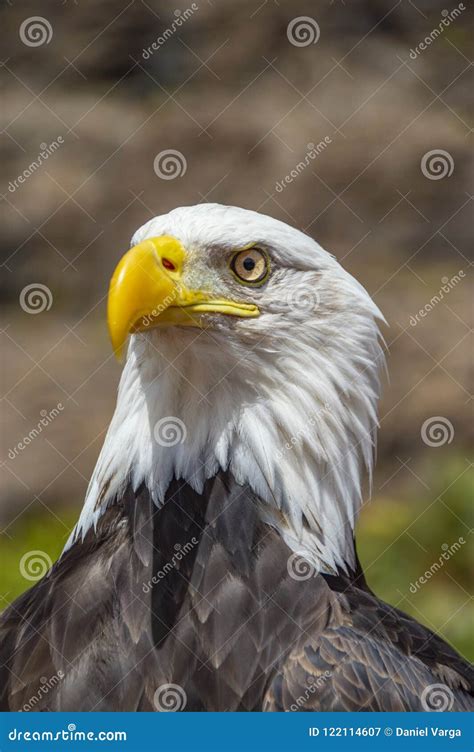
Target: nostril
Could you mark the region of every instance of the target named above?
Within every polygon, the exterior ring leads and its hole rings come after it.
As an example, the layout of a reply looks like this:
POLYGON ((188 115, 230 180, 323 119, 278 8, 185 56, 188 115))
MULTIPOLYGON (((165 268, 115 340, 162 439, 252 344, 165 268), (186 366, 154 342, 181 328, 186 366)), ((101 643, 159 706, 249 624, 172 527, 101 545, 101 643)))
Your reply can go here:
POLYGON ((176 270, 176 267, 174 263, 168 259, 163 257, 162 261, 163 267, 168 270, 172 271, 176 270))

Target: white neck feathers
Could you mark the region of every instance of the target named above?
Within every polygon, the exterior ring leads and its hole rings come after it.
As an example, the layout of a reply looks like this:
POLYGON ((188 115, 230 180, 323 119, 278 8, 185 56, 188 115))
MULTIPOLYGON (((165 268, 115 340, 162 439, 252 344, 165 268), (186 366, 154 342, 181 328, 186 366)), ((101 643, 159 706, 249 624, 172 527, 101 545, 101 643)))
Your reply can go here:
POLYGON ((322 305, 311 323, 302 318, 300 329, 294 314, 289 322, 284 309, 263 315, 259 321, 258 336, 243 325, 238 337, 230 337, 227 325, 207 330, 170 328, 133 336, 120 384, 116 410, 88 490, 81 516, 67 546, 96 524, 104 509, 123 493, 130 482, 135 489, 145 482, 157 505, 162 503, 172 478, 182 479, 201 492, 206 479, 227 468, 240 485, 249 485, 262 502, 261 513, 265 520, 278 528, 290 548, 306 557, 319 571, 354 568, 353 530, 362 499, 361 480, 364 470, 371 473, 376 424, 376 406, 379 393, 379 369, 384 359, 375 318, 381 315, 360 286, 341 269, 337 295, 326 310, 322 305), (350 308, 337 304, 349 292, 350 308))

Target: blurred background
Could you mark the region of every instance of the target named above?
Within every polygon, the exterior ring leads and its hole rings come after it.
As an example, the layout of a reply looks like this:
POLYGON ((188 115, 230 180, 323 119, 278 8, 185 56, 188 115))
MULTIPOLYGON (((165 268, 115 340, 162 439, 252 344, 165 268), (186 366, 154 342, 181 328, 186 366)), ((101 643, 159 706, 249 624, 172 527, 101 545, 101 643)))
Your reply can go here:
POLYGON ((153 0, 104 0, 92 6, 80 0, 36 3, 27 0, 6 6, 2 58, 4 90, 3 156, 2 291, 4 304, 2 390, 2 464, 0 610, 41 575, 41 562, 56 559, 75 521, 113 410, 120 369, 112 354, 105 325, 105 298, 112 270, 138 225, 176 206, 210 201, 244 206, 284 220, 313 236, 365 285, 387 318, 388 377, 381 406, 378 457, 371 500, 365 504, 358 530, 358 548, 369 582, 379 596, 416 617, 473 659, 472 560, 472 411, 469 392, 472 297, 468 275, 472 250, 472 205, 469 96, 472 89, 470 34, 472 20, 465 6, 415 0, 365 0, 359 3, 270 0, 211 0, 164 2, 153 0), (30 552, 37 552, 38 569, 24 567, 30 552))

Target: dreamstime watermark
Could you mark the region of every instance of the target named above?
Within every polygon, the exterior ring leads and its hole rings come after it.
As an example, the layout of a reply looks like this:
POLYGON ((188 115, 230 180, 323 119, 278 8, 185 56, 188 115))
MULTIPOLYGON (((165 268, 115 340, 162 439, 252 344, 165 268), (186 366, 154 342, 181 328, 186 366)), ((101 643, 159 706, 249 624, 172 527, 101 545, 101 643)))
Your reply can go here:
POLYGON ((48 144, 44 142, 40 144, 40 151, 36 158, 32 161, 26 169, 12 181, 9 182, 8 187, 9 192, 13 193, 47 161, 51 155, 55 153, 64 143, 64 140, 62 136, 58 136, 57 138, 48 144))
POLYGON ((440 447, 452 443, 454 436, 454 427, 450 420, 442 416, 432 416, 424 421, 421 427, 421 438, 426 445, 432 447, 440 447))
POLYGON ((153 165, 155 174, 161 179, 166 180, 174 180, 172 179, 183 177, 187 170, 187 162, 185 157, 180 151, 173 149, 167 149, 158 153, 155 158, 153 165))
POLYGON ((27 712, 34 711, 38 703, 53 689, 58 685, 65 675, 62 670, 58 670, 58 673, 49 678, 42 676, 40 679, 40 684, 37 692, 20 708, 19 712, 27 712))
POLYGON ((282 180, 275 183, 275 190, 280 193, 300 175, 310 164, 318 156, 332 143, 331 137, 327 136, 316 144, 310 141, 307 145, 307 151, 303 160, 300 161, 282 180))
POLYGON ((24 20, 20 25, 19 34, 21 40, 26 46, 33 47, 37 47, 50 43, 53 35, 53 30, 51 24, 46 18, 39 16, 33 16, 24 20))
POLYGON ((168 683, 160 686, 155 690, 153 701, 155 707, 158 712, 178 712, 185 709, 187 702, 187 696, 185 691, 179 684, 168 683))
POLYGON ((427 712, 446 712, 450 711, 454 703, 454 696, 452 691, 446 684, 434 684, 426 686, 421 696, 421 702, 423 709, 427 712))
POLYGON ((304 581, 316 576, 316 571, 312 564, 306 559, 304 554, 296 552, 288 556, 287 565, 287 571, 291 579, 298 581, 304 581))
POLYGON ((301 709, 311 697, 313 695, 325 686, 326 682, 332 677, 332 672, 327 670, 317 678, 313 677, 309 680, 309 685, 303 694, 299 696, 293 704, 289 708, 290 712, 295 712, 301 709))
POLYGON ((452 22, 456 20, 466 8, 465 7, 464 3, 461 3, 451 11, 445 9, 441 12, 442 18, 438 26, 432 29, 432 30, 417 47, 410 49, 410 58, 414 60, 423 52, 440 36, 444 33, 444 30, 450 26, 452 22))
POLYGON ((183 421, 175 416, 166 416, 157 421, 153 430, 154 439, 160 446, 167 447, 172 447, 178 444, 183 444, 187 436, 187 430, 183 421))
POLYGON ((179 544, 174 544, 175 551, 170 560, 166 562, 164 566, 154 574, 148 582, 143 584, 142 589, 145 594, 149 593, 154 585, 167 576, 172 570, 176 569, 179 562, 183 560, 198 543, 198 539, 193 536, 191 539, 182 546, 179 544))
POLYGON ((19 570, 22 577, 29 581, 37 581, 43 577, 49 570, 52 566, 52 560, 46 552, 39 550, 33 550, 25 553, 21 558, 19 565, 19 570))
POLYGON ((144 60, 148 60, 154 52, 160 49, 179 29, 199 8, 197 3, 193 2, 190 7, 183 11, 176 9, 174 12, 175 17, 169 27, 159 36, 152 43, 149 47, 143 49, 141 55, 144 60))
POLYGON ((450 278, 446 276, 441 278, 442 285, 438 292, 414 315, 410 316, 409 322, 410 326, 414 327, 433 310, 434 307, 444 299, 444 296, 448 294, 466 276, 463 270, 460 270, 450 278))
POLYGON ((331 409, 328 403, 326 401, 318 411, 309 416, 308 420, 304 427, 300 429, 297 433, 293 434, 290 438, 282 447, 278 449, 276 455, 277 459, 281 459, 286 453, 294 449, 294 447, 302 442, 306 438, 311 438, 312 436, 310 429, 315 426, 319 418, 326 413, 330 413, 331 409))
POLYGON ((301 16, 293 19, 287 26, 287 37, 291 44, 297 47, 305 47, 317 43, 320 37, 320 28, 316 20, 308 16, 301 16))
POLYGON ((51 290, 45 285, 41 283, 31 283, 23 288, 20 293, 19 300, 21 308, 27 313, 35 315, 50 310, 53 302, 53 296, 51 290))
POLYGON ((442 149, 433 149, 423 155, 420 163, 422 174, 427 178, 431 180, 438 180, 451 176, 454 170, 454 159, 450 153, 442 149))
POLYGON ((306 284, 304 285, 288 291, 284 299, 286 304, 294 311, 307 312, 314 312, 320 306, 320 299, 319 292, 311 285, 306 284))
POLYGON ((9 741, 24 742, 46 742, 67 741, 71 742, 88 741, 127 742, 127 731, 106 730, 96 731, 87 730, 89 731, 77 730, 76 723, 69 723, 66 728, 53 731, 49 729, 35 730, 25 730, 14 727, 8 734, 9 741))
POLYGON ((409 589, 411 593, 415 594, 425 584, 444 567, 445 563, 451 559, 462 547, 466 542, 462 536, 455 542, 450 545, 443 543, 441 547, 442 552, 437 561, 433 562, 429 569, 414 582, 410 583, 409 589))
POLYGON ((175 288, 172 293, 167 295, 159 305, 147 314, 142 317, 139 322, 140 326, 140 330, 152 326, 156 323, 156 318, 162 313, 173 303, 177 296, 177 291, 175 288))
POLYGON ((40 411, 41 418, 33 429, 18 442, 14 447, 9 449, 8 454, 9 459, 13 460, 33 442, 42 432, 45 428, 51 424, 64 408, 63 403, 58 403, 55 407, 48 411, 44 409, 40 411))

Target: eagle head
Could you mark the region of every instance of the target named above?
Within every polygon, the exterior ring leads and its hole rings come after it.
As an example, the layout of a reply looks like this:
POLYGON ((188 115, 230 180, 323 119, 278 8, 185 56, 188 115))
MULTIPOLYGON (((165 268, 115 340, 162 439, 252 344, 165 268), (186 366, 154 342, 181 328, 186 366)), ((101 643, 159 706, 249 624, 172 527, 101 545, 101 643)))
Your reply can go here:
POLYGON ((321 570, 354 567, 353 529, 362 498, 361 482, 364 466, 371 475, 380 369, 383 357, 377 321, 382 315, 362 286, 310 237, 280 221, 249 210, 213 204, 177 208, 148 222, 133 235, 131 247, 119 262, 111 281, 108 300, 108 323, 113 349, 122 358, 127 337, 131 335, 119 390, 117 405, 75 534, 83 533, 130 482, 135 489, 145 482, 157 505, 162 504, 172 479, 182 479, 201 492, 206 480, 222 470, 230 471, 237 483, 252 489, 266 521, 278 528, 290 547, 305 554, 321 570))

